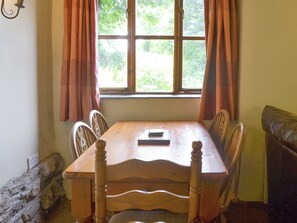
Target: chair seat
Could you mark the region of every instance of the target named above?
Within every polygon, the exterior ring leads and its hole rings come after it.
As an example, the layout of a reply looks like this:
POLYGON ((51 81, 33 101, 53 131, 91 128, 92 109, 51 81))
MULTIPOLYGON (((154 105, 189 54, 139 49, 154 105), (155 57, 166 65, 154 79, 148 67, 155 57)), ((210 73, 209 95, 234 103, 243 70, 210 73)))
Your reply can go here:
POLYGON ((188 218, 187 214, 183 214, 175 213, 167 211, 161 211, 157 210, 155 211, 124 211, 116 214, 112 216, 109 222, 110 223, 130 223, 134 222, 149 223, 161 222, 168 223, 186 223, 188 222, 188 218))

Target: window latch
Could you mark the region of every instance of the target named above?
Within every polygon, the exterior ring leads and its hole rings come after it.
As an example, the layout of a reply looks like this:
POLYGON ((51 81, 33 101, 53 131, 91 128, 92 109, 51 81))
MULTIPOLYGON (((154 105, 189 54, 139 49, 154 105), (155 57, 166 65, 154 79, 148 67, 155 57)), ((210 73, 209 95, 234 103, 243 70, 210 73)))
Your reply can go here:
POLYGON ((128 20, 129 12, 130 12, 129 8, 127 8, 125 14, 126 12, 126 17, 128 20))
POLYGON ((181 7, 179 7, 179 13, 181 14, 182 18, 183 20, 184 18, 184 9, 181 7))

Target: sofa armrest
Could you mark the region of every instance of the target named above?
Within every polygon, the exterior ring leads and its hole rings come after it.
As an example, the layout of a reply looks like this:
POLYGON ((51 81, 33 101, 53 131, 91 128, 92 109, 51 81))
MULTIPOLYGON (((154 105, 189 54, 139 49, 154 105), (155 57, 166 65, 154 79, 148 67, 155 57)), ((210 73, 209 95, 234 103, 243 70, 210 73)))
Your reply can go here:
POLYGON ((264 131, 269 133, 282 143, 284 145, 285 145, 292 150, 292 151, 297 152, 297 115, 294 114, 284 110, 268 105, 266 105, 262 113, 262 126, 264 131))

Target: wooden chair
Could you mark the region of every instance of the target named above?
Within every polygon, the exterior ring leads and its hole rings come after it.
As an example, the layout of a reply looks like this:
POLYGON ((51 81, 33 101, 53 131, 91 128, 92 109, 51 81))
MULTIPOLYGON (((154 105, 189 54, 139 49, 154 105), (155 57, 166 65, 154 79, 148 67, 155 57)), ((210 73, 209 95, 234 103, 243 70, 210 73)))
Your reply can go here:
POLYGON ((109 128, 106 120, 102 113, 96 110, 92 110, 89 115, 89 119, 90 125, 92 129, 95 133, 98 139, 99 138, 109 129, 109 128))
POLYGON ((240 172, 241 156, 243 146, 246 133, 246 129, 242 123, 239 123, 234 129, 231 135, 229 140, 224 149, 224 153, 222 154, 223 160, 229 173, 223 181, 221 186, 220 209, 220 219, 222 223, 227 221, 224 213, 228 208, 229 204, 232 202, 238 201, 239 176, 240 172))
POLYGON ((153 161, 156 168, 149 166, 150 162, 146 162, 137 160, 129 160, 113 166, 106 167, 106 155, 105 148, 106 142, 98 138, 96 145, 95 178, 95 223, 106 223, 106 212, 119 212, 111 217, 109 223, 147 222, 180 223, 190 223, 199 222, 200 188, 201 158, 202 152, 201 153, 202 142, 192 142, 193 151, 192 151, 191 168, 179 166, 177 164, 164 160, 153 161), (160 190, 149 192, 138 190, 132 190, 116 195, 106 195, 106 187, 108 189, 106 182, 114 182, 130 178, 140 178, 143 180, 147 180, 156 176, 156 169, 158 177, 172 181, 181 182, 189 182, 189 196, 178 195, 164 190, 160 190), (178 171, 183 171, 184 179, 176 179, 176 168, 179 167, 178 171), (120 171, 124 168, 129 171, 120 171))
POLYGON ((212 122, 211 126, 210 126, 208 132, 209 130, 210 135, 214 142, 220 154, 222 154, 225 141, 226 135, 228 129, 229 123, 229 114, 227 110, 223 109, 218 113, 216 115, 212 122))
POLYGON ((95 134, 89 126, 83 122, 80 121, 75 123, 70 132, 69 137, 69 142, 71 151, 74 158, 75 159, 76 159, 87 149, 97 140, 97 138, 95 134))

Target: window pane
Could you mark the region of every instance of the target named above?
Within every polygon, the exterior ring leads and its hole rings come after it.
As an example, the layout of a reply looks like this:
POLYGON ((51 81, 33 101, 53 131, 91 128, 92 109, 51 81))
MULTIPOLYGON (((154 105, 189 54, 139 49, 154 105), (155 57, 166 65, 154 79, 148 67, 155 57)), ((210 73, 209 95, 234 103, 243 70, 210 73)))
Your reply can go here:
POLYGON ((204 0, 184 0, 184 16, 183 31, 183 35, 186 36, 203 36, 205 35, 204 24, 204 0))
POLYGON ((197 89, 202 88, 205 68, 206 58, 206 56, 205 41, 183 41, 183 52, 182 71, 183 75, 182 80, 182 87, 186 89, 197 89))
POLYGON ((102 0, 98 1, 98 22, 99 30, 98 28, 99 35, 127 35, 127 21, 126 16, 127 0, 102 0))
POLYGON ((122 40, 116 39, 118 40, 99 40, 99 58, 98 62, 99 66, 98 73, 99 71, 99 86, 104 88, 109 87, 113 88, 116 87, 124 88, 127 87, 127 40, 122 40))
POLYGON ((173 92, 173 55, 174 49, 173 44, 173 40, 137 40, 136 43, 136 92, 173 92))
POLYGON ((174 0, 136 0, 136 35, 174 35, 174 0))

